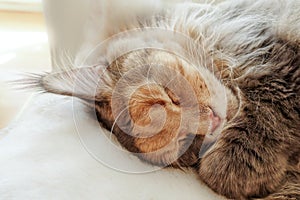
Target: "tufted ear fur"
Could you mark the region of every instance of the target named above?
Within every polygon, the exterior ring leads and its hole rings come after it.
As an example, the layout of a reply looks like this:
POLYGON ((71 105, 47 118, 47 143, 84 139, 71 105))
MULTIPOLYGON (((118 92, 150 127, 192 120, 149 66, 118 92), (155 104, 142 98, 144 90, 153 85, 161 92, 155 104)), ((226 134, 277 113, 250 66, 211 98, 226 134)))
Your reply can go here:
POLYGON ((89 67, 79 68, 62 71, 63 72, 48 73, 40 75, 31 75, 26 79, 22 80, 22 85, 27 88, 36 88, 44 92, 48 92, 61 95, 70 96, 74 96, 86 100, 94 100, 101 101, 105 100, 111 96, 111 89, 113 85, 111 77, 105 73, 105 67, 101 66, 95 66, 93 67, 89 67))

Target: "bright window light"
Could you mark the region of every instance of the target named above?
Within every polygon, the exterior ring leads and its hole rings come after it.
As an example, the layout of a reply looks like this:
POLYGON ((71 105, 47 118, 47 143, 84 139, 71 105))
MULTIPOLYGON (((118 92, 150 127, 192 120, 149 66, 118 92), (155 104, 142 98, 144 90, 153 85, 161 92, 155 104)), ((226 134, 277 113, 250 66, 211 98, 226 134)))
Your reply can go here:
POLYGON ((0 10, 7 10, 22 11, 39 12, 43 11, 42 10, 42 0, 0 0, 0 10))

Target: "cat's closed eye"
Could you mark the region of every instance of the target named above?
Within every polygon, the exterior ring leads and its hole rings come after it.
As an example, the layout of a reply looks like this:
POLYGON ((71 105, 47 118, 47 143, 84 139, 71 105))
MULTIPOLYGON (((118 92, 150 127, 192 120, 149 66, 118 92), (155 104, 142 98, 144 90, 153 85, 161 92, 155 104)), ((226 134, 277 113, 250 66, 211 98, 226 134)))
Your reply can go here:
POLYGON ((165 87, 165 89, 164 87, 165 91, 171 100, 174 105, 180 106, 180 98, 169 89, 170 88, 165 87))

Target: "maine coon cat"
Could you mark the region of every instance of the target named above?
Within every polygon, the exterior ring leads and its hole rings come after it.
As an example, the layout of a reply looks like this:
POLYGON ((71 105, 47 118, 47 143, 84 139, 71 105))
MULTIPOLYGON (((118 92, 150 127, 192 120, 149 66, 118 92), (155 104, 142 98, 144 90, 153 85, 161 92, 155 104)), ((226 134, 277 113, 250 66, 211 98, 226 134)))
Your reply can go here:
POLYGON ((254 1, 241 1, 228 1, 215 5, 186 3, 159 9, 150 15, 140 15, 110 33, 111 38, 99 49, 96 65, 34 76, 24 81, 28 86, 37 87, 46 92, 77 97, 83 100, 91 109, 95 109, 99 123, 113 134, 124 148, 138 155, 141 160, 155 165, 179 167, 192 167, 198 171, 200 179, 217 193, 233 199, 267 198, 272 199, 300 199, 300 55, 300 1, 268 1, 264 0, 254 1), (211 148, 200 156, 202 145, 207 145, 211 148), (125 33, 113 35, 120 32, 125 33))

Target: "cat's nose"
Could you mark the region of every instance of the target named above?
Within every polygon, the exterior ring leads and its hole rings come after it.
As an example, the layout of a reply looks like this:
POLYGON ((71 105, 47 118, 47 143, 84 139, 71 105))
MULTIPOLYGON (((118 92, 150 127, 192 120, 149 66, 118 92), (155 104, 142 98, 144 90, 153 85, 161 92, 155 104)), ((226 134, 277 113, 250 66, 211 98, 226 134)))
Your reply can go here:
POLYGON ((220 126, 221 122, 221 118, 212 110, 211 109, 210 116, 209 115, 211 122, 211 128, 210 132, 212 133, 220 126))

